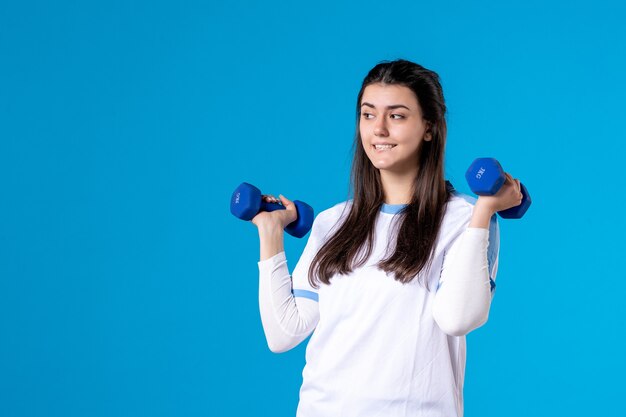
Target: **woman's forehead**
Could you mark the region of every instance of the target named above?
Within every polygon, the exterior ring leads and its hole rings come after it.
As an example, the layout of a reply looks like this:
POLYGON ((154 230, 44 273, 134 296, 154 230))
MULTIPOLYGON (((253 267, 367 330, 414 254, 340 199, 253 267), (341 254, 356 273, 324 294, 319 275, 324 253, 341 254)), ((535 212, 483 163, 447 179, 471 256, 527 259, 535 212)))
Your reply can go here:
POLYGON ((368 85, 364 90, 361 101, 361 104, 366 103, 370 104, 377 108, 397 105, 402 104, 413 110, 415 109, 418 102, 417 98, 411 89, 403 85, 395 84, 386 84, 376 83, 368 85))

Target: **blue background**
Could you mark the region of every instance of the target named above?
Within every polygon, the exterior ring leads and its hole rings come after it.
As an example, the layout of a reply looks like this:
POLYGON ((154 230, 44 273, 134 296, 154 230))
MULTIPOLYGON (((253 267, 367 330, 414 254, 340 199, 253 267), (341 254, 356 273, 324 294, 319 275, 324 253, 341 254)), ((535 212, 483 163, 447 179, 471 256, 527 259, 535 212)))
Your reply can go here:
MULTIPOLYGON (((440 73, 449 111, 446 175, 460 191, 469 193, 462 174, 476 156, 494 156, 527 186, 535 202, 522 221, 500 221, 502 237, 498 287, 488 324, 469 334, 465 402, 466 416, 623 416, 624 374, 623 333, 626 308, 623 257, 625 226, 623 157, 625 138, 626 11, 617 1, 530 1, 507 2, 329 1, 305 2, 165 2, 143 1, 74 2, 1 2, 0 7, 0 416, 148 416, 295 415, 306 344, 278 356, 267 349, 258 309, 258 235, 254 226, 229 215, 229 195, 242 180, 254 183, 264 192, 307 201, 319 212, 347 197, 356 94, 367 71, 380 61, 406 57, 440 73)), ((306 241, 286 237, 286 252, 292 270, 306 241)))

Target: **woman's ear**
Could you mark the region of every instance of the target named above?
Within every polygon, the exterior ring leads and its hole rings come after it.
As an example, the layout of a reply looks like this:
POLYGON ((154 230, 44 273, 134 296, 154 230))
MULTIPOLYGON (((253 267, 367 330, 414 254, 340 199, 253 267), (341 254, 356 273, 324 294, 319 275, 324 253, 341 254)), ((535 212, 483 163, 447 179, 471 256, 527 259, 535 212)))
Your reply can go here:
POLYGON ((424 139, 425 141, 429 141, 432 140, 432 124, 429 122, 427 122, 426 125, 426 130, 424 135, 424 139))

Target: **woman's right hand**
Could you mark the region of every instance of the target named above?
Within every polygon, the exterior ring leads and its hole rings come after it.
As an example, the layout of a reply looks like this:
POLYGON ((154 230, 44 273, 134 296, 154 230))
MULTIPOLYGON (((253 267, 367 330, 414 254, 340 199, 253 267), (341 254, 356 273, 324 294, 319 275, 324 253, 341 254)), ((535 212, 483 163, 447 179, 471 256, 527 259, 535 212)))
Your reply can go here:
POLYGON ((284 196, 280 195, 279 194, 280 200, 271 195, 262 195, 263 201, 273 203, 282 203, 286 210, 275 210, 270 212, 260 211, 251 221, 260 229, 268 229, 279 228, 283 231, 285 227, 297 219, 297 212, 295 204, 284 196))

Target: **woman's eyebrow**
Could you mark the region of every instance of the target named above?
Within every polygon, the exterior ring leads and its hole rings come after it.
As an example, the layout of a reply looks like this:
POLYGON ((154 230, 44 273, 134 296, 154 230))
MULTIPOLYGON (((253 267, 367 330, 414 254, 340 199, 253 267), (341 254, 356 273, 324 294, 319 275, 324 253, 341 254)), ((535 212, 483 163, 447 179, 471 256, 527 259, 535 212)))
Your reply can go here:
MULTIPOLYGON (((386 109, 393 109, 400 108, 404 108, 410 111, 410 110, 407 106, 400 104, 394 104, 396 105, 391 105, 386 107, 386 109)), ((376 108, 375 107, 373 104, 365 102, 364 101, 361 105, 361 107, 363 106, 367 106, 372 108, 376 108)))

